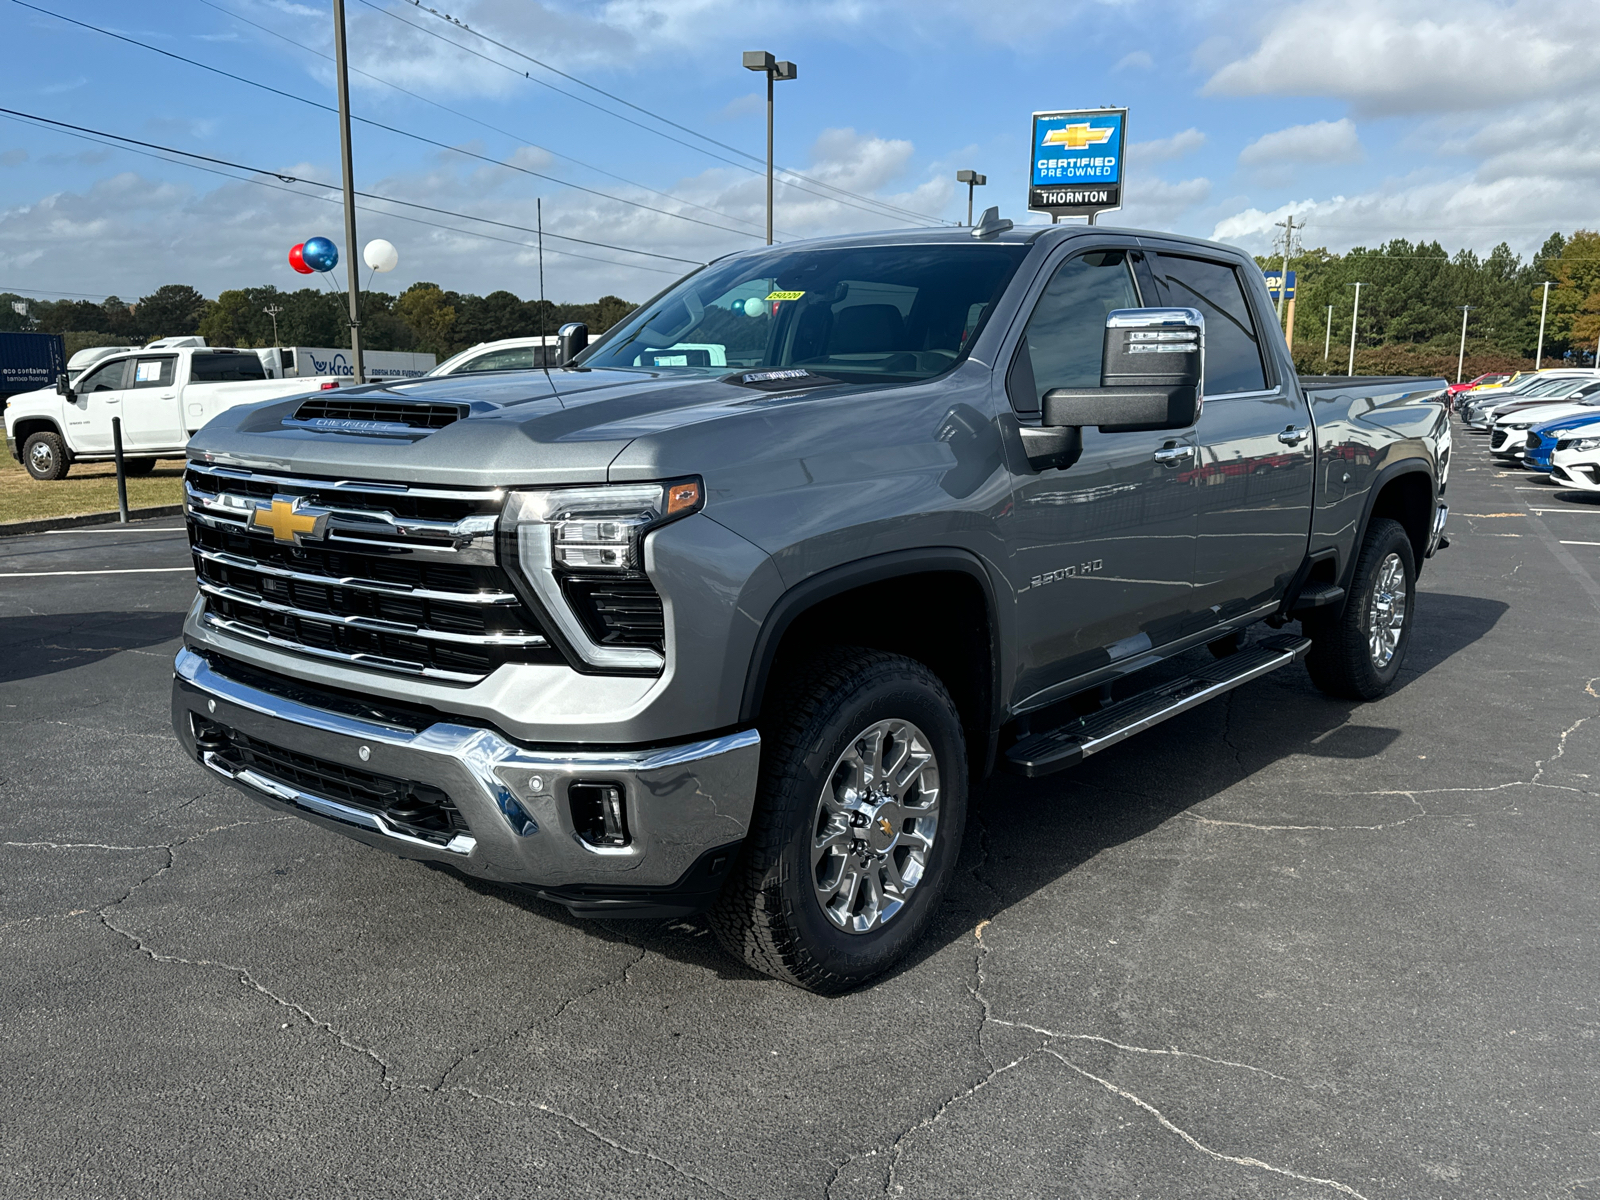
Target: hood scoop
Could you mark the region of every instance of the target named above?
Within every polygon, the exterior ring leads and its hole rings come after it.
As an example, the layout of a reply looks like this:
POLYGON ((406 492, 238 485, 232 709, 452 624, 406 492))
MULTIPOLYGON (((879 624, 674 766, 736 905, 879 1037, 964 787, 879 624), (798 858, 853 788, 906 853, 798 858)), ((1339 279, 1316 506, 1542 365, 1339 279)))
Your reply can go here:
POLYGON ((354 395, 343 397, 314 397, 302 403, 293 416, 283 419, 283 426, 326 432, 357 435, 415 437, 437 430, 464 418, 469 410, 466 404, 377 400, 354 395))

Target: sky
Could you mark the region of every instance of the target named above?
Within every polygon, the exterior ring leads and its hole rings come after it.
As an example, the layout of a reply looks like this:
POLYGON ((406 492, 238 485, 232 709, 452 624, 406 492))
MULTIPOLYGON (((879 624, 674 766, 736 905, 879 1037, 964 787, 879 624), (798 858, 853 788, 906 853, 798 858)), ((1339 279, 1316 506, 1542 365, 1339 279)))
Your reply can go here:
MULTIPOLYGON (((806 178, 777 186, 778 240, 965 220, 964 168, 988 175, 977 201, 1020 223, 1049 220, 1026 211, 1031 112, 1106 105, 1129 108, 1125 208, 1099 223, 1201 235, 1267 254, 1287 213, 1305 225, 1304 245, 1342 251, 1402 236, 1485 253, 1502 240, 1527 256, 1551 233, 1600 225, 1600 73, 1588 35, 1594 6, 1579 0, 1350 0, 1301 4, 1243 0, 603 0, 347 0, 356 188, 380 198, 358 203, 358 243, 384 237, 399 249, 399 267, 371 284, 394 293, 422 279, 462 292, 540 295, 536 226, 544 227, 544 293, 554 300, 647 299, 693 265, 764 241, 765 81, 741 67, 741 52, 761 48, 798 64, 798 79, 776 84, 776 162, 806 178)), ((162 150, 103 143, 0 113, 0 292, 133 299, 164 283, 189 283, 211 297, 227 287, 304 285, 285 260, 289 246, 316 235, 344 243, 339 178, 332 8, 310 0, 0 0, 7 109, 224 161, 182 161, 162 150)))

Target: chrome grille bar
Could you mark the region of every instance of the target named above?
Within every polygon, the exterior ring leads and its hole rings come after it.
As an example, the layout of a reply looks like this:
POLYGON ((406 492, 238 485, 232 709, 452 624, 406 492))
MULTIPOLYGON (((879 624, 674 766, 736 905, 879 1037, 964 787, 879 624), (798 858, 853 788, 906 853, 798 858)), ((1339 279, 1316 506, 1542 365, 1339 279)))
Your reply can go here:
POLYGON ((458 672, 414 662, 355 652, 346 652, 313 646, 271 634, 208 612, 200 618, 206 625, 228 634, 298 653, 356 666, 373 668, 462 684, 476 684, 486 677, 480 673, 458 672))
POLYGON ((283 579, 326 587, 339 587, 410 599, 442 601, 452 603, 491 605, 516 605, 520 600, 514 593, 499 591, 463 592, 424 588, 345 575, 335 576, 292 570, 244 556, 192 547, 194 553, 206 561, 283 579))
POLYGON ((282 604, 240 589, 214 584, 202 578, 197 581, 199 589, 206 594, 285 615, 328 624, 397 634, 426 640, 479 646, 536 647, 547 645, 547 638, 538 634, 468 634, 439 630, 391 620, 355 615, 334 614, 282 604))
POLYGON ((482 489, 417 486, 379 481, 341 480, 321 480, 253 471, 248 469, 189 461, 187 469, 197 474, 269 485, 280 489, 293 488, 317 491, 340 490, 355 493, 395 495, 426 499, 443 499, 474 502, 503 502, 505 489, 482 489))

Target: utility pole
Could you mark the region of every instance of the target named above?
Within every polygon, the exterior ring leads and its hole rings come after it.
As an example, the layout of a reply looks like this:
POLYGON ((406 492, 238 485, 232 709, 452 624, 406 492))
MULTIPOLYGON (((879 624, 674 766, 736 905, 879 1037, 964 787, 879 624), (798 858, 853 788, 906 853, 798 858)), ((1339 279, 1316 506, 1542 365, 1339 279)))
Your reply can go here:
POLYGON ((348 287, 348 302, 354 384, 364 384, 364 364, 360 333, 359 274, 354 194, 347 53, 344 0, 332 0, 335 38, 337 85, 339 108, 346 248, 345 252, 348 287))
POLYGON ((1288 263, 1293 250, 1292 245, 1295 225, 1292 213, 1286 217, 1285 221, 1274 223, 1285 230, 1282 259, 1282 271, 1277 306, 1277 315, 1281 329, 1283 326, 1284 306, 1288 288, 1289 269, 1288 263))
POLYGON ((1462 382, 1465 340, 1467 328, 1469 310, 1472 306, 1462 305, 1463 317, 1460 344, 1460 348, 1458 352, 1458 364, 1457 383, 1462 382))
POLYGON ((266 313, 271 318, 274 332, 274 346, 278 348, 279 342, 278 329, 276 323, 276 316, 284 310, 281 307, 274 304, 265 307, 262 311, 266 313))
POLYGON ((1334 306, 1330 303, 1327 307, 1327 313, 1325 327, 1325 345, 1323 359, 1325 368, 1330 356, 1331 328, 1331 321, 1334 306))
POLYGON ((966 183, 969 189, 968 210, 966 223, 969 227, 973 225, 973 195, 975 186, 982 186, 987 184, 986 176, 971 170, 959 170, 956 176, 958 183, 966 183))
POLYGON ((1549 290, 1554 281, 1544 281, 1543 286, 1543 298, 1541 308, 1541 315, 1536 356, 1535 371, 1539 370, 1542 360, 1542 346, 1546 323, 1549 290))
POLYGON ((791 61, 776 61, 769 51, 753 51, 743 53, 742 62, 746 69, 763 72, 767 81, 767 162, 766 185, 766 245, 773 245, 774 175, 774 85, 776 81, 785 81, 797 78, 797 66, 791 61))
POLYGON ((1354 282, 1355 296, 1352 317, 1352 326, 1349 351, 1349 358, 1347 370, 1347 376, 1353 376, 1353 371, 1357 324, 1359 312, 1359 299, 1362 282, 1354 282))

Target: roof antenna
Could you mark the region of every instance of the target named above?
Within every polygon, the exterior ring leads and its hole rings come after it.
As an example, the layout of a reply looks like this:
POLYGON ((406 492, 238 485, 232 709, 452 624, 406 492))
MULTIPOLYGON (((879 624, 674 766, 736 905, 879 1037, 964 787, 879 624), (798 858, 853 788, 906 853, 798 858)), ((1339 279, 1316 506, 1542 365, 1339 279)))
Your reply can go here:
POLYGON ((998 205, 985 209, 976 225, 972 228, 971 236, 976 239, 988 239, 1013 228, 1014 224, 1011 220, 1000 218, 998 205))
POLYGON ((542 198, 536 198, 536 220, 538 240, 539 314, 539 352, 540 364, 543 369, 553 393, 559 401, 560 396, 549 370, 549 347, 546 343, 546 306, 543 263, 542 210, 542 198))

